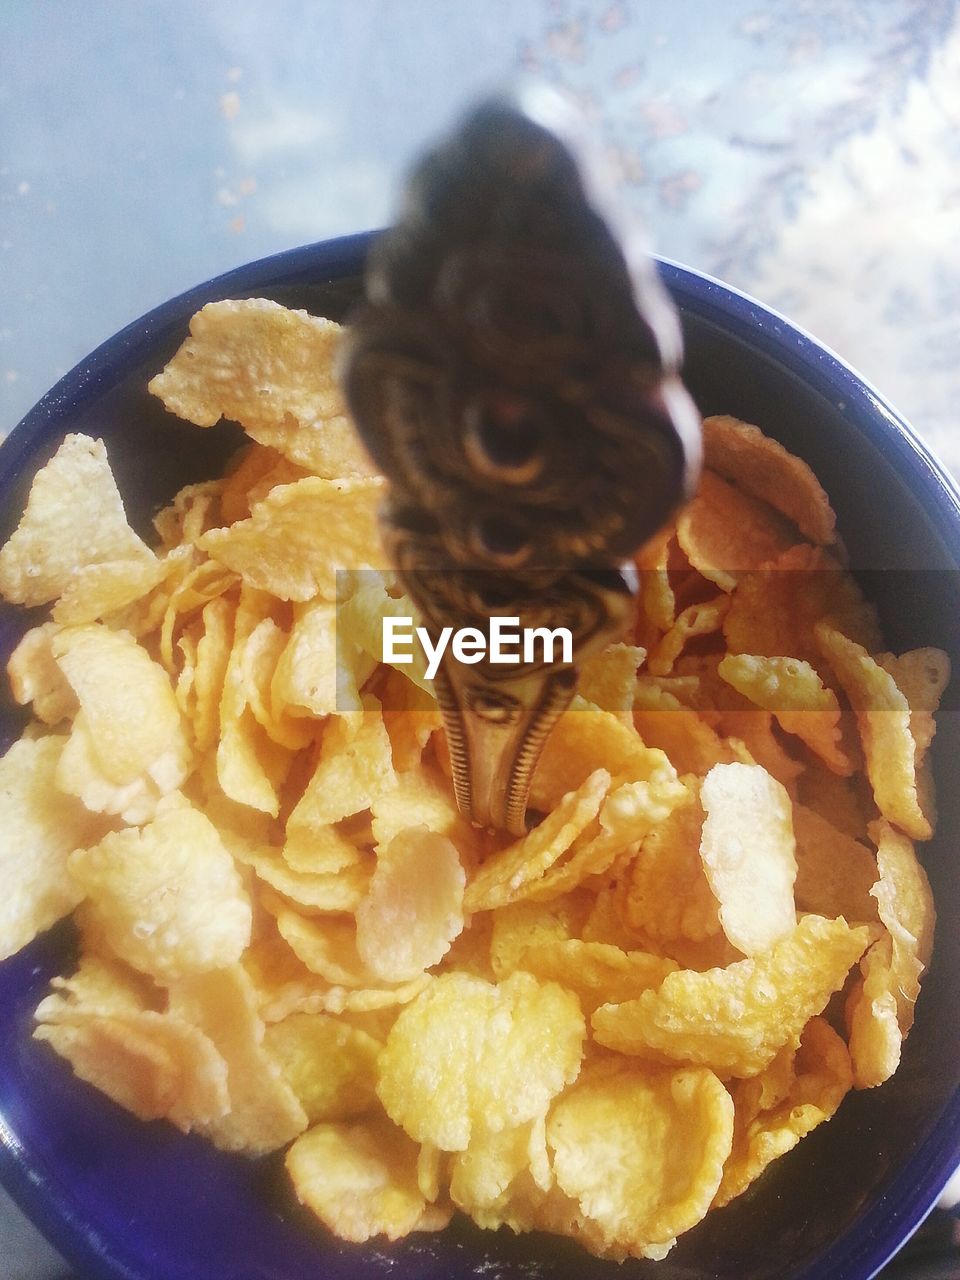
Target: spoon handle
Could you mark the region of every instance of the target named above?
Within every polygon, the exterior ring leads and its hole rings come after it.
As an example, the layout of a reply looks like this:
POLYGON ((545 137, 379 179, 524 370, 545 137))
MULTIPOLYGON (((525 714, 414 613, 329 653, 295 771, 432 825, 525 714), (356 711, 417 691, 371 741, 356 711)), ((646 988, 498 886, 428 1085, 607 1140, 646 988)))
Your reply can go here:
POLYGON ((568 627, 573 649, 566 659, 540 655, 504 664, 483 655, 466 663, 445 650, 435 684, 449 740, 458 805, 475 823, 522 834, 531 776, 550 729, 573 696, 579 663, 628 629, 637 581, 621 568, 693 490, 700 466, 700 419, 678 376, 681 345, 677 318, 647 258, 618 243, 588 187, 589 159, 578 165, 570 139, 546 124, 535 105, 491 100, 470 112, 453 136, 425 155, 408 180, 400 217, 374 246, 367 269, 366 300, 352 320, 340 367, 348 402, 370 453, 391 483, 381 522, 398 573, 434 643, 445 627, 473 627, 489 638, 492 618, 516 618, 522 631, 568 627))

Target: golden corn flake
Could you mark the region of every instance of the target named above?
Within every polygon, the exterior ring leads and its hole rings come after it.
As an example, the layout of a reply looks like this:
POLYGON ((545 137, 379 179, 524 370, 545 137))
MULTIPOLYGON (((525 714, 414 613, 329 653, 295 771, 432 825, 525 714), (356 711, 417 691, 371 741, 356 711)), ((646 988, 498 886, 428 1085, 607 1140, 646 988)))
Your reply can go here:
POLYGON ((407 983, 389 984, 377 980, 365 967, 357 951, 354 919, 345 915, 310 918, 286 905, 277 895, 261 894, 262 905, 274 915, 280 939, 257 942, 246 966, 257 987, 263 1017, 272 1022, 281 1020, 293 1013, 357 1013, 395 1008, 416 998, 431 979, 422 973, 407 983))
POLYGON ((760 766, 735 763, 715 765, 703 780, 699 794, 705 815, 699 849, 706 877, 718 902, 721 926, 728 940, 747 956, 763 953, 794 930, 797 921, 793 889, 797 870, 790 798, 784 788, 760 766))
MULTIPOLYGON (((563 941, 580 934, 591 906, 591 896, 584 891, 556 897, 546 902, 520 900, 496 909, 492 913, 492 932, 490 942, 490 958, 493 971, 497 978, 503 978, 521 966, 521 961, 528 948, 544 943, 563 941)), ((475 926, 471 921, 471 932, 475 926)))
POLYGON ((332 1231, 342 1239, 360 1244, 380 1235, 394 1241, 417 1230, 441 1230, 450 1217, 426 1201, 417 1183, 417 1145, 402 1131, 381 1117, 351 1124, 318 1124, 297 1140, 286 1155, 286 1166, 299 1199, 332 1231))
POLYGON ((727 654, 717 667, 719 675, 758 706, 772 713, 785 731, 798 737, 833 770, 840 774, 849 774, 854 766, 842 749, 841 709, 835 692, 823 683, 818 673, 810 664, 794 658, 766 657, 744 654, 727 654))
POLYGON ((539 878, 528 883, 522 890, 522 896, 544 899, 571 892, 583 883, 606 874, 619 859, 629 860, 646 834, 666 820, 676 807, 687 800, 687 790, 669 765, 648 780, 623 783, 607 795, 601 806, 598 819, 600 829, 594 835, 588 831, 576 839, 568 855, 559 859, 539 878))
POLYGON ((164 370, 150 381, 148 389, 162 400, 167 409, 201 427, 213 426, 223 417, 238 422, 253 439, 273 448, 317 475, 333 477, 371 475, 371 464, 346 413, 342 395, 333 376, 332 363, 342 330, 337 323, 260 298, 209 303, 191 318, 190 335, 164 370))
MULTIPOLYGON (((797 1049, 789 1045, 780 1050, 768 1067, 758 1075, 729 1086, 736 1103, 736 1126, 755 1118, 763 1111, 769 1111, 779 1106, 788 1096, 796 1081, 797 1049)), ((820 1020, 812 1019, 805 1030, 804 1035, 812 1024, 820 1020)))
POLYGON ((543 981, 554 981, 577 995, 585 1014, 591 1014, 600 1004, 621 1002, 637 995, 642 991, 658 987, 666 976, 678 968, 674 961, 639 950, 626 951, 614 945, 571 938, 536 942, 524 949, 516 966, 543 981))
MULTIPOLYGON (((184 582, 196 570, 196 552, 189 546, 177 546, 168 550, 161 559, 163 575, 159 582, 145 594, 125 606, 104 614, 101 620, 114 629, 128 632, 139 640, 148 640, 159 649, 161 661, 171 670, 169 663, 172 638, 165 644, 162 635, 158 647, 153 633, 166 624, 171 613, 170 604, 184 582)), ((236 581, 234 577, 223 572, 218 576, 236 581)))
POLYGON ((154 526, 165 548, 173 548, 182 544, 186 547, 195 546, 202 534, 219 523, 220 511, 220 499, 224 486, 224 480, 212 480, 185 486, 177 492, 170 505, 158 512, 153 521, 154 526))
POLYGON ((825 492, 809 466, 755 426, 726 415, 707 417, 703 423, 704 461, 709 470, 722 476, 750 495, 767 503, 796 524, 802 533, 814 543, 831 543, 835 535, 835 516, 825 492))
POLYGON ((444 836, 430 831, 423 825, 402 830, 378 850, 376 864, 368 892, 356 911, 356 946, 369 971, 386 982, 407 981, 440 962, 464 926, 463 906, 466 878, 455 846, 444 836))
POLYGON ((814 633, 815 625, 827 617, 842 632, 873 652, 881 647, 880 630, 874 608, 866 603, 852 575, 842 570, 838 561, 822 548, 803 543, 790 548, 770 564, 740 577, 722 625, 729 652, 769 656, 787 656, 805 660, 819 669, 823 655, 814 633))
POLYGON ((708 470, 703 473, 697 494, 681 512, 677 521, 677 540, 692 565, 703 576, 726 592, 733 591, 741 574, 774 560, 798 541, 790 526, 772 507, 735 488, 717 475, 708 470))
POLYGON ((578 692, 583 699, 605 710, 629 715, 634 703, 637 671, 646 657, 645 649, 621 643, 607 646, 604 650, 587 658, 581 666, 578 683, 578 692))
MULTIPOLYGON (((271 698, 273 708, 287 710, 290 714, 322 717, 337 713, 358 712, 361 707, 357 669, 353 667, 339 667, 337 657, 337 605, 328 601, 316 601, 304 606, 297 616, 272 677, 271 698)), ((371 661, 364 677, 368 676, 374 667, 371 661)))
POLYGON ((877 902, 879 915, 892 940, 891 968, 901 1030, 905 1036, 913 1025, 914 1008, 920 987, 920 977, 930 962, 935 924, 935 909, 928 879, 916 856, 912 842, 888 823, 881 820, 871 825, 870 832, 877 844, 878 879, 871 892, 877 902))
POLYGON ((249 516, 251 506, 280 484, 288 484, 302 478, 308 473, 273 448, 255 443, 251 443, 238 451, 228 463, 219 498, 220 523, 226 526, 249 516))
POLYGON ((516 1181, 531 1168, 531 1143, 540 1138, 543 1122, 536 1121, 494 1132, 479 1130, 472 1135, 468 1148, 454 1154, 450 1163, 450 1197, 456 1205, 479 1220, 487 1215, 505 1207, 505 1198, 516 1181))
POLYGON ((598 769, 605 769, 611 776, 611 792, 624 783, 645 781, 668 787, 676 780, 676 770, 663 752, 647 746, 636 731, 612 713, 592 706, 578 696, 560 718, 545 745, 533 776, 529 804, 535 810, 551 812, 568 792, 576 790, 598 769))
POLYGON ((715 633, 720 630, 729 602, 725 595, 710 600, 693 604, 682 611, 671 628, 651 650, 647 663, 648 670, 654 675, 661 676, 668 675, 689 641, 698 637, 715 633))
POLYGON ((260 1017, 269 1024, 281 1021, 299 1012, 317 1013, 323 1011, 322 997, 330 985, 310 972, 275 929, 262 920, 258 924, 255 937, 241 959, 241 963, 254 988, 260 1017))
POLYGON ((387 670, 384 674, 381 694, 383 705, 384 722, 391 742, 394 767, 398 772, 416 769, 423 761, 426 749, 434 734, 442 728, 442 717, 435 697, 396 670, 387 670))
POLYGON ((741 1194, 776 1159, 790 1151, 807 1134, 834 1115, 852 1084, 852 1069, 847 1046, 826 1020, 818 1017, 807 1023, 797 1053, 789 1059, 792 1079, 785 1095, 772 1105, 763 1105, 762 1077, 740 1082, 734 1090, 735 1118, 733 1150, 725 1166, 714 1204, 722 1206, 741 1194))
POLYGON ((227 524, 246 517, 257 503, 261 501, 274 489, 282 485, 294 483, 307 477, 312 470, 299 466, 271 450, 266 450, 277 459, 272 467, 260 475, 246 490, 244 496, 244 510, 227 517, 224 504, 227 499, 226 486, 220 502, 221 524, 227 524))
POLYGON ((310 841, 311 834, 369 808, 376 798, 396 786, 390 742, 379 705, 371 698, 362 714, 354 717, 330 719, 325 728, 317 766, 302 796, 286 823, 288 843, 294 845, 310 841))
POLYGON ((393 985, 383 983, 360 988, 340 986, 331 986, 297 1008, 305 1012, 323 1011, 346 1016, 388 1011, 392 1013, 400 1006, 408 1004, 428 988, 432 980, 430 974, 422 974, 404 983, 393 985))
MULTIPOLYGON (((39 1027, 35 1034, 71 1062, 76 1073, 143 1118, 166 1118, 185 1131, 224 1115, 229 1108, 226 1065, 210 1040, 201 1032, 172 1015, 159 1013, 163 995, 147 978, 115 958, 88 952, 71 978, 54 978, 52 993, 41 1001, 34 1014, 39 1027)), ((89 931, 84 931, 84 944, 89 942, 89 931)))
POLYGON ((239 875, 212 822, 188 806, 164 812, 146 826, 106 834, 97 846, 73 851, 67 863, 78 889, 88 895, 112 950, 132 965, 164 982, 237 961, 250 940, 251 908, 239 875))
POLYGON ((312 829, 295 843, 290 840, 283 847, 282 856, 287 865, 295 871, 310 874, 334 874, 348 867, 355 866, 365 859, 367 841, 365 836, 345 830, 347 823, 312 829))
MULTIPOLYGON (((246 856, 258 851, 271 852, 269 847, 280 839, 280 824, 268 814, 254 810, 233 800, 224 793, 219 784, 216 757, 211 752, 203 760, 184 785, 182 795, 191 804, 205 814, 216 827, 225 846, 234 858, 242 862, 246 856)), ((166 804, 172 804, 173 800, 166 800, 166 804)))
POLYGON ((75 625, 93 622, 140 601, 168 577, 172 567, 165 561, 152 556, 149 560, 145 557, 140 559, 103 562, 79 568, 52 611, 54 621, 63 625, 75 625))
POLYGON ((856 713, 868 774, 878 808, 883 816, 901 828, 913 839, 928 840, 932 833, 930 821, 922 810, 918 789, 916 742, 912 736, 910 705, 893 677, 870 656, 863 647, 823 622, 816 627, 816 637, 842 685, 856 713))
POLYGON ((195 708, 195 692, 194 688, 196 663, 197 635, 197 625, 193 625, 183 631, 177 642, 178 657, 174 691, 178 707, 184 720, 189 723, 193 719, 195 708))
POLYGON ((823 1010, 833 992, 842 988, 851 967, 860 957, 871 938, 867 926, 852 928, 845 922, 810 915, 770 950, 726 967, 700 973, 684 970, 668 975, 658 990, 643 992, 637 999, 598 1008, 592 1019, 595 1040, 611 1048, 657 1061, 691 1062, 708 1066, 723 1076, 748 1077, 761 1073, 785 1045, 797 1046, 805 1023, 823 1010), (710 1020, 704 1020, 703 1010, 710 1010, 710 1020))
POLYGON ((418 1188, 426 1201, 432 1204, 437 1201, 441 1193, 441 1181, 446 1161, 446 1154, 429 1144, 422 1144, 418 1153, 417 1164, 417 1180, 418 1188))
POLYGON ((271 682, 277 663, 287 643, 287 634, 271 616, 263 619, 254 627, 244 646, 242 668, 246 699, 254 718, 273 742, 292 751, 300 751, 312 743, 319 727, 314 720, 290 716, 285 709, 274 710, 271 691, 271 682))
POLYGON ((185 1132, 218 1124, 229 1111, 226 1065, 216 1048, 204 1033, 177 1017, 151 1011, 115 1012, 104 1016, 40 1023, 33 1037, 48 1042, 55 1051, 69 1061, 75 1073, 142 1120, 165 1118, 185 1132))
POLYGON ((232 643, 232 629, 235 609, 232 602, 222 597, 217 597, 206 604, 202 611, 201 633, 197 641, 194 677, 194 697, 192 723, 195 747, 199 753, 206 753, 215 746, 220 725, 220 706, 232 643))
MULTIPOLYGON (((598 890, 589 902, 586 917, 577 934, 586 942, 599 942, 617 947, 623 951, 643 950, 662 955, 666 949, 642 930, 632 928, 626 918, 626 897, 628 886, 628 875, 630 868, 625 868, 620 874, 598 890)), ((580 896, 586 896, 588 891, 580 890, 580 896)))
MULTIPOLYGON (((476 840, 476 833, 457 808, 450 786, 435 768, 419 763, 414 767, 397 774, 396 785, 374 797, 371 804, 373 838, 379 847, 385 847, 400 832, 411 827, 424 826, 432 833, 448 837, 461 852, 470 853, 476 840)), ((385 723, 389 716, 384 713, 385 723)))
POLYGON ((724 736, 738 763, 759 765, 783 786, 791 797, 795 795, 797 779, 803 774, 805 766, 786 751, 774 730, 772 714, 758 709, 725 709, 716 716, 717 728, 724 736))
POLYGON ((275 918, 279 934, 302 963, 313 973, 323 978, 332 985, 359 987, 372 985, 372 977, 357 949, 356 924, 353 917, 347 915, 312 918, 304 916, 274 894, 263 894, 260 901, 275 918))
POLYGON ((321 1014, 295 1014, 265 1028, 264 1047, 281 1066, 285 1077, 304 1109, 310 1125, 325 1121, 343 1121, 362 1114, 376 1106, 377 1057, 383 1045, 365 1032, 329 1015, 321 1014))
MULTIPOLYGON (((354 647, 379 663, 384 662, 384 618, 412 618, 414 626, 420 623, 419 611, 408 596, 399 592, 398 587, 383 574, 367 572, 356 575, 351 590, 344 595, 342 589, 338 615, 339 637, 342 644, 354 647)), ((410 681, 434 697, 433 683, 426 678, 427 658, 417 637, 406 651, 412 661, 399 664, 392 658, 390 664, 410 681)))
MULTIPOLYGON (((289 750, 273 741, 255 717, 251 704, 251 693, 247 679, 247 645, 258 624, 269 616, 273 603, 267 593, 244 587, 235 613, 232 645, 224 672, 219 712, 220 736, 217 748, 217 775, 221 789, 231 800, 275 817, 279 814, 279 789, 288 772, 292 758, 289 750)), ((223 653, 217 657, 216 678, 218 682, 223 653)))
POLYGON ((577 789, 568 793, 542 822, 514 844, 489 857, 468 885, 463 908, 469 913, 491 909, 527 896, 523 889, 540 880, 571 847, 578 836, 596 820, 610 784, 610 776, 605 770, 599 769, 587 777, 577 789))
POLYGON ((305 1111, 283 1075, 282 1068, 264 1046, 265 1027, 257 1008, 257 992, 242 966, 235 964, 187 977, 173 984, 170 990, 170 1013, 198 1028, 213 1042, 226 1064, 230 1111, 202 1127, 217 1147, 230 1151, 243 1151, 252 1156, 265 1154, 287 1144, 308 1125, 305 1111))
POLYGON ((166 669, 172 673, 175 669, 174 648, 176 631, 210 601, 224 595, 238 585, 238 577, 214 561, 205 560, 198 564, 178 566, 186 570, 173 581, 164 606, 160 629, 160 658, 166 669))
POLYGON ((633 715, 634 723, 642 739, 648 746, 662 750, 680 773, 702 776, 715 764, 735 760, 735 752, 698 713, 682 703, 676 695, 652 682, 641 679, 637 683, 633 715))
POLYGON ((458 972, 441 975, 399 1015, 380 1058, 379 1096, 389 1116, 418 1142, 429 1142, 445 1151, 462 1151, 468 1147, 474 1128, 496 1131, 524 1123, 543 1113, 553 1097, 578 1074, 585 1028, 577 998, 554 983, 540 984, 532 975, 517 971, 498 986, 458 972))
POLYGON ((182 733, 180 716, 167 675, 130 635, 97 625, 61 629, 51 640, 52 654, 75 693, 95 747, 96 756, 107 778, 120 785, 134 781, 159 759, 170 752, 182 751, 182 733))
POLYGON ((584 1074, 554 1107, 547 1122, 547 1141, 553 1152, 553 1168, 559 1188, 576 1202, 606 1248, 616 1248, 631 1256, 661 1258, 680 1234, 704 1218, 720 1183, 724 1164, 731 1151, 734 1120, 733 1101, 713 1072, 697 1067, 673 1072, 623 1065, 611 1069, 605 1064, 584 1074))
POLYGON ((66 739, 59 735, 15 742, 0 761, 0 882, 4 886, 0 906, 0 960, 12 955, 75 908, 84 895, 83 888, 67 874, 68 859, 73 850, 102 834, 103 822, 73 798, 57 790, 56 777, 66 739))
POLYGON ((384 562, 376 516, 384 492, 383 483, 377 479, 329 480, 311 476, 292 484, 276 487, 254 506, 250 517, 229 527, 210 530, 199 539, 199 546, 217 561, 239 575, 251 586, 268 591, 281 600, 306 601, 316 598, 335 601, 337 569, 378 569, 384 562))
POLYGON ((850 922, 871 922, 877 919, 877 907, 871 893, 878 876, 876 859, 867 846, 835 827, 816 811, 796 803, 793 808, 793 823, 796 840, 797 876, 795 887, 796 904, 800 910, 828 917, 842 916, 850 922))
POLYGON ((900 1024, 899 1005, 892 959, 892 939, 888 933, 868 949, 860 964, 861 974, 850 993, 845 1012, 855 1088, 862 1089, 875 1087, 884 1083, 894 1075, 900 1063, 904 1036, 900 1024))
MULTIPOLYGON (((580 1242, 583 1246, 601 1257, 611 1256, 604 1249, 602 1240, 591 1235, 575 1200, 569 1197, 554 1183, 546 1191, 536 1182, 531 1169, 527 1167, 514 1177, 500 1196, 488 1206, 474 1202, 468 1210, 475 1223, 483 1229, 494 1230, 507 1225, 514 1233, 542 1230, 568 1236, 580 1242)), ((616 1260, 621 1260, 625 1256, 621 1253, 616 1260)))
POLYGON ((154 815, 157 800, 180 786, 190 769, 191 754, 173 689, 165 672, 129 634, 96 625, 62 629, 51 641, 53 655, 81 705, 58 767, 57 782, 61 789, 79 797, 89 809, 123 815, 127 821, 141 821, 154 815))
POLYGON ((154 561, 155 557, 128 524, 102 441, 79 435, 67 435, 52 459, 35 475, 26 508, 17 529, 0 551, 0 596, 12 603, 38 606, 57 599, 70 587, 74 574, 86 566, 109 561, 154 561))
POLYGON ((890 674, 907 700, 910 710, 910 729, 916 745, 918 769, 923 761, 936 731, 934 715, 939 707, 942 695, 950 679, 950 661, 948 655, 940 649, 924 648, 911 651, 902 655, 880 654, 874 660, 890 674))
POLYGON ((60 629, 55 623, 47 622, 26 631, 8 660, 7 671, 13 696, 19 705, 32 704, 33 715, 48 725, 54 726, 75 714, 79 706, 76 696, 53 655, 52 640, 60 629))
POLYGON ((85 949, 75 972, 69 977, 56 977, 51 980, 51 993, 42 999, 35 1012, 37 1022, 58 1022, 83 1021, 96 1016, 159 1010, 163 1000, 160 989, 147 977, 117 958, 90 950, 89 931, 83 935, 85 949))
POLYGON ((449 1157, 451 1199, 481 1227, 493 1229, 507 1224, 515 1231, 531 1230, 538 1224, 548 1229, 559 1229, 561 1210, 558 1201, 563 1201, 567 1209, 567 1230, 572 1230, 578 1219, 575 1203, 567 1199, 555 1185, 546 1143, 545 1118, 541 1116, 530 1123, 496 1133, 481 1131, 475 1133, 467 1150, 449 1157), (552 1220, 547 1219, 548 1205, 552 1220))
POLYGON ((239 851, 236 855, 254 870, 260 879, 305 912, 315 914, 354 912, 368 891, 373 868, 364 861, 352 861, 334 871, 302 871, 292 866, 278 850, 262 847, 258 849, 239 851))
POLYGON ((640 600, 644 617, 660 632, 666 632, 672 627, 676 617, 676 602, 669 575, 670 551, 675 538, 675 528, 670 524, 651 538, 638 552, 635 561, 640 577, 640 600))
POLYGON ((718 902, 705 875, 700 846, 704 815, 698 798, 691 796, 689 802, 679 807, 645 838, 638 855, 629 868, 624 906, 625 920, 631 927, 659 940, 683 938, 699 942, 720 932, 718 902))

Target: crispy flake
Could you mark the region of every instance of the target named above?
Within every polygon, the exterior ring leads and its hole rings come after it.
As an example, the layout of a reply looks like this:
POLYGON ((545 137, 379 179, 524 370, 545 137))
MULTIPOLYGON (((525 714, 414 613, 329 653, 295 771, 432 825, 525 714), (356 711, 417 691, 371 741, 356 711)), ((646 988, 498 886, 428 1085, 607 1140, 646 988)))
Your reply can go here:
POLYGON ((81 435, 67 435, 54 457, 35 475, 26 508, 16 531, 0 551, 0 596, 13 603, 38 606, 56 599, 69 589, 74 574, 86 566, 112 561, 153 561, 153 554, 127 524, 120 495, 109 467, 103 442, 81 435))
POLYGON ((680 971, 667 976, 657 991, 647 991, 632 1001, 600 1007, 592 1017, 595 1040, 613 1049, 657 1061, 693 1062, 709 1066, 723 1076, 748 1077, 761 1073, 785 1045, 797 1046, 805 1023, 823 1010, 831 994, 843 986, 850 968, 861 956, 871 936, 867 927, 850 928, 845 921, 806 915, 794 931, 763 954, 706 972, 680 971), (703 1009, 711 1010, 710 1021, 703 1020, 703 1009))
POLYGON ((744 654, 727 654, 717 667, 719 675, 758 706, 774 714, 785 731, 798 737, 836 773, 845 775, 852 771, 853 764, 842 749, 841 709, 835 692, 824 684, 818 673, 810 664, 794 658, 766 657, 744 654))
POLYGON ((823 622, 816 627, 817 639, 849 698, 856 714, 869 777, 877 805, 883 816, 900 827, 913 839, 926 840, 932 835, 931 823, 923 811, 918 790, 917 747, 911 732, 911 713, 909 703, 892 676, 871 657, 862 646, 823 622))
POLYGON ((728 415, 707 417, 703 423, 705 464, 712 471, 735 483, 743 491, 769 504, 794 523, 806 537, 816 543, 827 544, 834 540, 836 519, 826 494, 810 467, 756 427, 728 415))
POLYGON ((56 735, 16 742, 0 761, 0 883, 4 884, 0 906, 0 960, 14 954, 39 934, 74 909, 84 896, 84 889, 67 873, 68 858, 72 851, 103 831, 102 819, 86 810, 79 801, 57 790, 55 778, 66 739, 56 735))
POLYGON ((708 469, 702 476, 698 493, 679 515, 677 522, 677 540, 692 565, 703 576, 726 592, 732 591, 741 575, 775 559, 797 542, 796 534, 785 520, 769 505, 736 488, 708 469))
POLYGON ((383 495, 383 483, 376 479, 330 480, 309 476, 297 482, 275 488, 253 507, 250 517, 225 528, 212 529, 199 539, 199 546, 215 560, 241 576, 250 586, 270 592, 281 600, 307 601, 316 597, 333 602, 336 598, 336 571, 346 569, 377 569, 386 561, 380 547, 376 513, 383 495))
POLYGON ((333 477, 371 475, 372 466, 347 415, 333 372, 333 361, 342 330, 335 322, 283 307, 264 298, 209 303, 191 318, 189 335, 163 372, 152 379, 148 387, 172 412, 202 427, 212 426, 223 417, 237 421, 254 440, 273 448, 317 475, 333 477))
POLYGON ((452 1152, 467 1149, 474 1129, 497 1131, 524 1123, 543 1113, 554 1096, 577 1075, 585 1026, 576 997, 554 983, 540 984, 531 974, 516 972, 498 986, 457 972, 439 977, 398 1016, 381 1057, 378 1094, 388 1114, 415 1139, 452 1152))
POLYGON ((393 1241, 417 1230, 441 1229, 449 1218, 426 1203, 417 1179, 418 1147, 405 1133, 381 1117, 351 1124, 318 1124, 295 1142, 286 1156, 286 1166, 299 1199, 331 1230, 343 1239, 360 1244, 379 1235, 393 1241))
POLYGON ((714 1204, 719 1207, 740 1195, 772 1162, 792 1149, 807 1134, 834 1115, 852 1084, 852 1069, 847 1046, 825 1019, 813 1017, 805 1029, 797 1053, 785 1057, 790 1077, 786 1093, 769 1105, 765 1105, 763 1076, 738 1083, 734 1091, 735 1119, 733 1145, 714 1204))
POLYGON ((440 962, 465 925, 463 912, 465 875, 455 846, 444 836, 430 831, 424 826, 405 828, 379 849, 369 890, 356 912, 356 946, 369 971, 388 983, 407 981, 440 962))
POLYGON ((74 881, 90 898, 95 914, 112 949, 130 964, 164 982, 238 961, 250 939, 252 910, 239 875, 212 822, 186 805, 166 811, 143 827, 109 833, 94 847, 74 851, 68 863, 74 881))
POLYGON ((696 1067, 673 1072, 648 1070, 634 1064, 603 1064, 585 1073, 554 1107, 546 1127, 558 1187, 575 1201, 604 1247, 639 1257, 662 1258, 678 1236, 704 1218, 720 1183, 724 1163, 731 1151, 734 1120, 733 1102, 723 1085, 711 1071, 696 1067))
POLYGON ((733 763, 716 765, 704 779, 699 794, 705 814, 699 850, 706 877, 718 902, 721 926, 728 940, 747 956, 765 952, 792 932, 797 922, 793 888, 797 873, 791 802, 786 790, 760 766, 733 763))

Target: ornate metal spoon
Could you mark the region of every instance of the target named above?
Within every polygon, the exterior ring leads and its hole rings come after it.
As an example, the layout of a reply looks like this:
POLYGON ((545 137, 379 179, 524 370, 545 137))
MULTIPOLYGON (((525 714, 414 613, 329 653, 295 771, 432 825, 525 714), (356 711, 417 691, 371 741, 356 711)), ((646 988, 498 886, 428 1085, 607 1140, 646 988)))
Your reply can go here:
POLYGON ((617 241, 598 209, 603 199, 590 190, 591 165, 543 114, 538 99, 518 105, 494 100, 472 111, 450 139, 426 155, 410 176, 401 216, 371 252, 366 279, 367 301, 353 318, 342 366, 345 391, 359 430, 391 486, 382 521, 401 581, 418 607, 433 642, 443 627, 474 627, 488 635, 491 617, 516 617, 522 627, 569 628, 574 639, 572 661, 458 662, 447 649, 436 675, 436 691, 446 726, 458 804, 476 824, 524 833, 530 779, 547 736, 574 693, 579 663, 623 633, 632 614, 637 575, 623 564, 660 527, 695 484, 700 462, 699 417, 678 376, 681 347, 678 320, 645 254, 617 241))

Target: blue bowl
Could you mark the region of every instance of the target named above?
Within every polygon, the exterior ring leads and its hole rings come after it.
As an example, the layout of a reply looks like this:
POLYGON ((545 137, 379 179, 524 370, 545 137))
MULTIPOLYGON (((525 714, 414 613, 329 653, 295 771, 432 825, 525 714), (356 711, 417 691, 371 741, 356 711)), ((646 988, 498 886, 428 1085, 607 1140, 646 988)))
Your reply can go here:
MULTIPOLYGON (((939 835, 926 854, 940 915, 937 949, 900 1071, 885 1088, 849 1096, 839 1114, 768 1171, 751 1191, 689 1233, 663 1263, 608 1264, 587 1257, 573 1245, 540 1235, 488 1234, 460 1222, 438 1236, 417 1236, 393 1246, 351 1246, 332 1240, 295 1202, 278 1157, 256 1162, 224 1154, 163 1124, 137 1122, 81 1081, 46 1046, 31 1040, 31 1015, 50 978, 70 964, 76 943, 71 924, 62 924, 0 967, 0 1175, 14 1197, 86 1280, 351 1280, 387 1275, 393 1280, 461 1280, 474 1275, 594 1280, 775 1280, 867 1280, 919 1225, 960 1159, 960 860, 960 792, 950 774, 960 749, 955 703, 949 700, 935 747, 941 811, 939 835)), ((931 643, 946 647, 958 671, 960 495, 904 422, 844 364, 782 318, 715 281, 665 262, 660 271, 683 317, 687 348, 685 376, 703 412, 728 412, 757 423, 811 463, 834 501, 851 559, 880 608, 891 644, 898 649, 931 643)), ((181 485, 217 474, 240 437, 231 425, 201 432, 167 415, 145 386, 183 340, 191 314, 209 300, 258 295, 340 319, 355 299, 370 237, 356 236, 298 249, 240 268, 167 303, 122 331, 56 384, 0 448, 0 538, 6 539, 18 519, 33 475, 69 430, 104 438, 132 519, 147 533, 151 516, 181 485)), ((0 659, 34 619, 7 607, 0 612, 0 659)), ((3 748, 20 733, 22 714, 7 701, 0 709, 3 748)))

